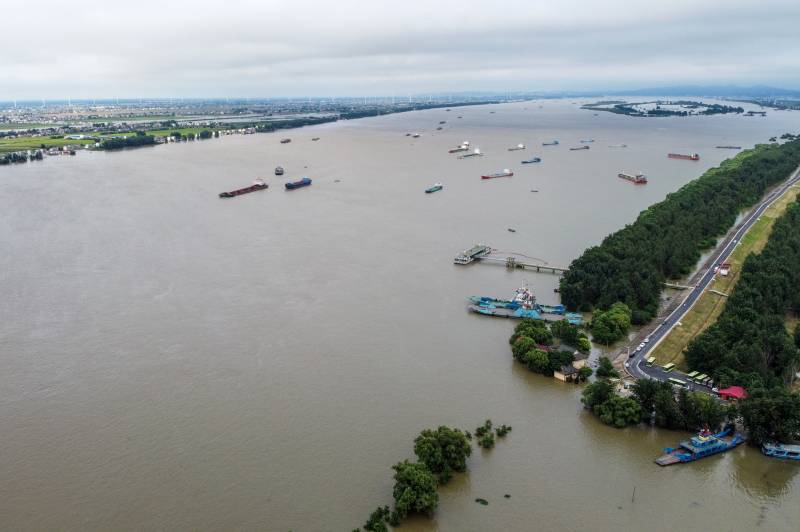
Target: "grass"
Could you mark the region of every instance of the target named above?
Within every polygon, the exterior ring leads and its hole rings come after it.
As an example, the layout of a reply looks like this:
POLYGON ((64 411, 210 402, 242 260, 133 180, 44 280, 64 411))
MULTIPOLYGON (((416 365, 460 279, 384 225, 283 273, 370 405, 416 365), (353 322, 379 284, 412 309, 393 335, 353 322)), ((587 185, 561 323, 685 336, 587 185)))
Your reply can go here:
MULTIPOLYGON (((65 138, 56 139, 52 139, 47 136, 27 136, 16 138, 0 138, 0 154, 33 149, 39 149, 43 143, 46 147, 58 147, 66 145, 80 145, 94 142, 89 140, 73 140, 65 138)), ((183 135, 191 133, 197 134, 204 130, 213 130, 217 128, 197 127, 188 127, 184 128, 175 128, 155 130, 146 130, 146 133, 155 136, 166 136, 177 130, 183 135)), ((135 134, 131 132, 119 133, 102 134, 107 137, 128 136, 135 134)), ((91 136, 98 135, 98 133, 87 132, 83 134, 91 136)))
MULTIPOLYGON (((793 202, 800 192, 800 187, 796 185, 789 188, 780 199, 773 203, 753 225, 742 238, 728 260, 732 267, 729 275, 725 277, 718 275, 681 321, 659 345, 653 353, 658 364, 675 363, 679 369, 687 370, 683 351, 693 339, 714 323, 724 308, 727 298, 708 291, 712 289, 725 294, 730 294, 739 278, 742 266, 746 257, 752 253, 759 253, 767 243, 775 222, 785 211, 788 205, 793 202)), ((787 327, 791 325, 787 321, 787 327)))

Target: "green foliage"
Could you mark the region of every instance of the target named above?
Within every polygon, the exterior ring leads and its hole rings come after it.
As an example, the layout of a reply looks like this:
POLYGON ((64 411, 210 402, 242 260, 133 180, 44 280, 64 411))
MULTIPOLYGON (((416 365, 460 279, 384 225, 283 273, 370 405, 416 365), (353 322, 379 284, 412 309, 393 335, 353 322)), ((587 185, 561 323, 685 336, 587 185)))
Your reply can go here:
POLYGON ((588 366, 581 366, 583 367, 579 368, 578 375, 578 380, 582 382, 587 380, 593 373, 593 370, 588 366))
POLYGON ((530 371, 537 373, 545 374, 550 371, 550 359, 547 352, 540 349, 533 349, 525 353, 522 362, 524 362, 530 371))
POLYGON ((518 336, 512 345, 512 355, 516 360, 524 362, 525 360, 524 355, 528 352, 536 348, 537 348, 537 343, 531 338, 527 336, 518 336))
POLYGON ((405 518, 410 513, 420 513, 428 516, 432 515, 438 505, 437 480, 425 465, 406 460, 396 464, 393 468, 395 472, 394 478, 395 482, 393 492, 396 516, 398 521, 405 518))
POLYGON ((586 386, 582 393, 582 403, 591 410, 605 402, 615 394, 613 386, 605 381, 597 381, 586 386))
POLYGON ((488 432, 479 438, 478 443, 482 448, 489 449, 494 447, 495 441, 494 432, 488 432))
POLYGON ((204 130, 199 132, 198 137, 200 139, 208 139, 212 137, 212 132, 208 130, 204 130))
POLYGON ((564 343, 570 346, 574 347, 583 352, 588 352, 591 346, 586 335, 582 332, 578 326, 570 323, 566 320, 551 322, 550 328, 554 337, 558 338, 564 343))
POLYGON ((140 135, 138 131, 136 135, 127 137, 113 137, 106 140, 101 143, 100 148, 106 150, 114 150, 129 147, 134 147, 150 145, 155 145, 155 137, 148 135, 140 135))
POLYGON ((613 365, 609 358, 602 355, 599 359, 599 366, 595 374, 599 377, 607 378, 612 377, 617 377, 619 376, 618 372, 614 369, 613 365))
POLYGON ((651 412, 655 413, 655 425, 671 429, 695 430, 706 427, 714 429, 720 426, 728 414, 727 408, 713 397, 707 394, 698 392, 689 392, 684 389, 679 389, 676 396, 673 386, 667 382, 661 382, 653 380, 643 379, 636 382, 632 387, 633 397, 641 407, 645 416, 649 418, 651 412))
POLYGON ((495 429, 496 435, 500 438, 504 438, 507 434, 509 432, 512 430, 512 427, 504 424, 495 429))
POLYGON ((751 390, 749 397, 742 401, 739 406, 739 411, 751 442, 757 445, 767 441, 773 441, 785 443, 800 439, 800 394, 790 392, 781 388, 751 390))
POLYGON ((561 300, 570 309, 606 309, 620 300, 637 312, 632 316, 635 323, 642 323, 656 315, 664 280, 686 275, 697 262, 703 249, 732 226, 741 210, 756 203, 769 187, 785 179, 800 163, 800 141, 794 140, 781 144, 760 145, 751 150, 746 150, 671 194, 663 201, 650 207, 641 213, 635 222, 605 238, 600 245, 588 249, 572 263, 560 286, 561 300))
POLYGON ((482 426, 475 429, 475 433, 476 437, 481 437, 488 433, 492 431, 492 421, 489 419, 487 419, 482 426))
POLYGON ((631 312, 629 307, 623 303, 616 302, 606 311, 597 311, 592 319, 591 330, 595 341, 606 344, 610 344, 626 336, 631 324, 631 312))
POLYGON ((591 350, 591 344, 588 338, 584 335, 578 339, 578 343, 577 348, 580 352, 585 353, 589 353, 591 350))
POLYGON ((619 428, 623 428, 628 425, 640 423, 642 412, 640 406, 634 399, 613 395, 606 401, 595 407, 594 411, 604 423, 619 428))
POLYGON ((373 511, 368 520, 363 526, 364 530, 368 532, 387 532, 388 530, 385 521, 389 519, 391 514, 388 506, 379 507, 374 511, 373 511))
POLYGON ((523 319, 515 328, 514 333, 509 341, 513 346, 519 337, 526 337, 532 339, 536 344, 543 345, 548 345, 552 343, 553 339, 553 335, 548 328, 546 322, 530 319, 523 319))
POLYGON ((466 459, 471 453, 471 447, 466 435, 459 430, 440 425, 436 430, 423 430, 414 442, 414 451, 419 461, 423 464, 433 473, 437 475, 440 484, 445 484, 450 480, 453 472, 464 472, 466 468, 466 459))

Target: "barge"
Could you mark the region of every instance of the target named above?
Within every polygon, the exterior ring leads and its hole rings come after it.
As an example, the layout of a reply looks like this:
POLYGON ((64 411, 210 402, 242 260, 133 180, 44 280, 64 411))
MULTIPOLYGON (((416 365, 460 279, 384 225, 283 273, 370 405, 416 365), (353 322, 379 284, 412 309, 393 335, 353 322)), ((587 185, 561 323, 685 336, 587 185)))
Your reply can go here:
POLYGON ((697 153, 689 154, 668 153, 668 158, 675 159, 698 161, 700 157, 697 153))
POLYGON ((231 191, 220 193, 219 196, 221 198, 230 198, 268 188, 268 185, 262 180, 258 179, 253 182, 251 186, 231 191))
POLYGON ((542 145, 545 146, 559 145, 559 141, 554 139, 555 140, 553 140, 549 142, 543 142, 542 145))
POLYGON ((285 186, 286 190, 292 190, 312 185, 312 181, 309 177, 304 177, 297 181, 286 183, 285 186))
POLYGON ((584 150, 588 150, 591 148, 587 145, 585 145, 578 147, 573 147, 569 149, 572 151, 584 150))
POLYGON ((645 175, 639 173, 635 174, 631 174, 622 172, 618 174, 618 177, 632 182, 635 184, 646 184, 648 181, 645 175))
POLYGON ((478 157, 483 156, 479 148, 476 148, 473 152, 458 156, 458 159, 462 159, 474 157, 478 157))
POLYGON ((541 162, 541 158, 537 157, 533 157, 533 158, 521 161, 521 164, 525 164, 536 163, 541 162))
POLYGON ((514 173, 508 169, 505 169, 501 171, 483 175, 482 174, 481 179, 491 179, 505 177, 510 177, 514 175, 514 173))
POLYGON ((521 143, 516 146, 509 148, 508 147, 508 151, 515 151, 522 150, 526 149, 526 145, 521 143))

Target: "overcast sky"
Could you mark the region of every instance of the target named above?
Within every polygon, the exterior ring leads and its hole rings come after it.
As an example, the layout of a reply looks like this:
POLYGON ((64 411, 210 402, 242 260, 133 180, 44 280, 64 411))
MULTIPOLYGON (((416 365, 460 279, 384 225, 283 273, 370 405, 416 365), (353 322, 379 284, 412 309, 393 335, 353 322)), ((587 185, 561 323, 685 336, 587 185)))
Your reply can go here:
POLYGON ((0 8, 0 100, 35 98, 167 97, 381 95, 472 90, 533 90, 627 88, 673 84, 763 84, 800 89, 800 0, 673 0, 656 2, 644 0, 403 1, 219 0, 150 0, 94 2, 41 0, 3 2, 0 8))

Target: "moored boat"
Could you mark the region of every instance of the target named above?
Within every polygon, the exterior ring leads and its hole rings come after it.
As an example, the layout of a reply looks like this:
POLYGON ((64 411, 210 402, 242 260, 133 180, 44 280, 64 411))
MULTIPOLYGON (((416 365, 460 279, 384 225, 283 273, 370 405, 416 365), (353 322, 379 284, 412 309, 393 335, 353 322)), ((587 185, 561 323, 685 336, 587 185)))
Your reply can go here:
POLYGON ((800 445, 783 444, 772 442, 766 442, 762 444, 762 453, 767 456, 780 459, 784 459, 796 461, 800 461, 800 445))
POLYGON ((537 157, 533 157, 533 158, 521 161, 522 164, 536 163, 541 162, 541 158, 537 157))
POLYGON ((718 434, 712 434, 710 430, 706 429, 686 441, 682 441, 677 448, 665 448, 665 454, 655 460, 658 465, 664 466, 695 461, 706 457, 733 449, 744 441, 742 435, 734 430, 733 426, 729 425, 718 434))
POLYGON ((432 193, 439 191, 443 189, 443 184, 438 182, 432 186, 426 189, 425 192, 429 194, 432 193))
POLYGON ((504 177, 510 177, 514 175, 513 172, 508 169, 505 169, 501 171, 483 175, 480 177, 483 179, 490 179, 504 177))
POLYGON ((635 174, 631 174, 622 172, 618 174, 618 177, 632 182, 635 184, 646 184, 648 181, 645 175, 639 173, 635 174))
POLYGON ((668 158, 676 159, 691 160, 696 161, 700 159, 699 155, 696 153, 692 154, 688 154, 668 153, 668 158))
POLYGON ((309 177, 304 177, 297 181, 286 183, 284 187, 288 190, 291 190, 304 187, 311 185, 312 181, 309 177))
POLYGON ((221 198, 230 198, 268 188, 268 185, 262 180, 258 179, 253 182, 251 186, 227 192, 220 193, 219 196, 221 198))
POLYGON ((284 168, 281 166, 277 166, 274 172, 276 176, 280 176, 284 174, 284 168))

